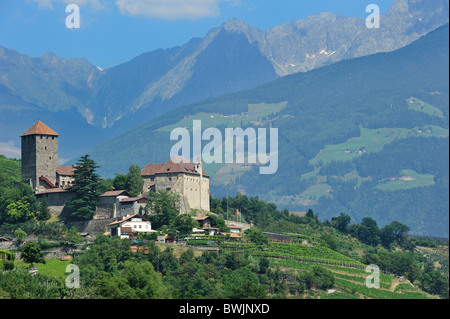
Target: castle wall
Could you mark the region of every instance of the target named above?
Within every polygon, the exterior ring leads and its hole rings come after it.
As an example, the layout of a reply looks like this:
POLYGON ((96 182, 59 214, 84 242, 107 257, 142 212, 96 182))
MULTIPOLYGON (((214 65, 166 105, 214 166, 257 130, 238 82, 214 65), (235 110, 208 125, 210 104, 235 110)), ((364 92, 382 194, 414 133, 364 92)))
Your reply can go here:
POLYGON ((119 199, 123 197, 117 196, 119 197, 113 196, 101 196, 100 195, 98 204, 96 208, 96 215, 94 218, 100 218, 113 217, 117 217, 117 208, 119 199))
POLYGON ((200 209, 209 211, 209 178, 205 177, 200 177, 199 175, 185 174, 161 174, 154 177, 155 191, 171 189, 170 190, 180 195, 180 206, 182 212, 186 213, 190 212, 190 209, 200 209))
POLYGON ((93 220, 77 222, 71 222, 67 223, 66 227, 71 228, 73 225, 77 230, 78 232, 83 233, 89 233, 90 236, 95 239, 95 237, 108 231, 108 225, 114 220, 110 219, 95 219, 93 220))
POLYGON ((155 177, 155 191, 157 192, 161 190, 165 191, 170 189, 171 191, 173 187, 178 178, 178 174, 160 174, 156 176, 155 177))
POLYGON ((58 165, 58 136, 42 135, 28 135, 21 138, 22 160, 22 179, 31 179, 34 188, 41 188, 39 184, 39 177, 42 176, 46 177, 51 183, 56 184, 56 173, 58 165))
POLYGON ((202 180, 201 187, 202 191, 201 192, 201 209, 208 211, 210 211, 210 183, 209 178, 203 178, 202 180))
POLYGON ((21 150, 22 172, 22 180, 26 180, 29 179, 33 188, 37 188, 36 159, 36 145, 34 136, 25 136, 21 138, 21 150))
POLYGON ((128 202, 124 203, 120 203, 119 206, 117 213, 117 217, 123 217, 129 215, 139 214, 140 207, 141 207, 145 208, 146 204, 146 203, 131 202, 128 202))
POLYGON ((58 192, 54 193, 38 194, 36 196, 38 201, 41 201, 44 196, 46 196, 46 200, 51 213, 58 216, 62 214, 65 208, 65 204, 69 201, 74 199, 75 197, 75 193, 69 192, 58 192))
POLYGON ((143 196, 148 198, 150 191, 149 189, 152 184, 153 186, 155 182, 154 181, 155 177, 143 176, 144 183, 143 190, 143 196))

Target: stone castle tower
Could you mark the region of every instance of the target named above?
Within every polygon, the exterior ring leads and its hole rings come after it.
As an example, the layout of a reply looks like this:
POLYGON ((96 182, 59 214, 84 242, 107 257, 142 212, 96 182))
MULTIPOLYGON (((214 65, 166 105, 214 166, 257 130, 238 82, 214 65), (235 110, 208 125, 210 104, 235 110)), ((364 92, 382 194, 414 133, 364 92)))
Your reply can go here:
POLYGON ((57 182, 56 178, 56 173, 58 169, 58 138, 59 134, 54 131, 40 121, 38 121, 21 135, 22 173, 22 180, 28 182, 33 189, 48 188, 48 185, 55 185, 57 182))

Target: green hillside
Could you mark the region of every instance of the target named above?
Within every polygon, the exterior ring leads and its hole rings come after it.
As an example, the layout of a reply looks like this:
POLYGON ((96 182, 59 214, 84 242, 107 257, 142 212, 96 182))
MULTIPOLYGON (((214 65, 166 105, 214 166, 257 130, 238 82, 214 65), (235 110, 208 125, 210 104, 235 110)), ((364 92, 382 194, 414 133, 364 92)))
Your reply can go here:
POLYGON ((10 177, 15 181, 19 181, 21 178, 21 161, 19 160, 6 158, 5 156, 0 154, 0 174, 4 173, 5 174, 10 177))
POLYGON ((204 101, 174 110, 91 151, 92 156, 100 165, 102 175, 112 176, 117 172, 124 172, 133 163, 143 166, 151 162, 166 162, 174 142, 169 139, 170 129, 179 125, 190 127, 193 119, 202 119, 202 128, 213 126, 223 130, 227 126, 255 127, 276 127, 279 132, 279 167, 275 175, 260 175, 256 165, 205 165, 204 169, 211 177, 211 192, 215 197, 238 192, 258 196, 292 210, 305 210, 309 208, 320 211, 324 219, 342 211, 357 219, 369 215, 385 225, 395 218, 408 224, 415 234, 442 236, 448 236, 448 142, 449 90, 448 25, 431 33, 408 46, 399 50, 345 61, 305 73, 290 75, 256 88, 204 101), (402 178, 401 170, 411 170, 422 176, 403 187, 380 185, 388 178, 402 178), (264 105, 261 112, 249 120, 251 105, 264 105))

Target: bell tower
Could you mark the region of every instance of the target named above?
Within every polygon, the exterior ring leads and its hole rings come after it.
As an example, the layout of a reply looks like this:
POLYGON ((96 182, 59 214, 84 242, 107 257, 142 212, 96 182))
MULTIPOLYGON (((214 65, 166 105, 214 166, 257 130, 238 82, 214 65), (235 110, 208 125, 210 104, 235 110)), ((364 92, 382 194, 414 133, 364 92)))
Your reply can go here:
POLYGON ((46 188, 50 188, 55 187, 56 179, 56 174, 58 167, 58 136, 60 135, 40 121, 38 121, 26 131, 21 136, 22 168, 22 180, 29 182, 31 187, 36 190, 46 188))

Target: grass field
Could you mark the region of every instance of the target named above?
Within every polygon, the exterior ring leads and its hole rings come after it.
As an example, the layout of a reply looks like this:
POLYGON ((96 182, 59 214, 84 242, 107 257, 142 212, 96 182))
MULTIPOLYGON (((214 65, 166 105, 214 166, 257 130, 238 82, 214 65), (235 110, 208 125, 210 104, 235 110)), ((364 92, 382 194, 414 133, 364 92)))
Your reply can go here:
POLYGON ((416 98, 412 97, 407 100, 408 105, 408 109, 424 113, 430 115, 442 118, 445 118, 443 112, 439 109, 427 103, 416 98))
POLYGON ((330 193, 332 190, 331 186, 327 184, 319 184, 321 183, 314 185, 302 194, 301 193, 302 198, 310 200, 317 200, 321 197, 325 196, 326 197, 331 197, 330 193))
POLYGON ((329 145, 322 149, 318 155, 309 162, 313 165, 316 166, 329 163, 333 161, 350 161, 357 157, 362 156, 365 152, 370 153, 380 152, 384 146, 395 140, 404 139, 411 137, 449 137, 449 130, 433 125, 428 125, 424 127, 411 129, 399 128, 387 128, 373 129, 361 128, 361 136, 357 138, 353 138, 341 144, 329 145))
MULTIPOLYGON (((54 277, 65 278, 69 275, 65 273, 65 271, 67 266, 71 264, 71 261, 63 261, 59 259, 46 259, 46 264, 35 264, 34 267, 38 269, 40 273, 45 275, 54 277)), ((26 269, 30 266, 22 261, 15 261, 16 269, 26 269)))
POLYGON ((387 191, 403 190, 408 189, 419 187, 431 186, 435 184, 434 180, 434 176, 430 174, 420 174, 412 170, 405 169, 400 172, 401 177, 399 179, 391 180, 378 184, 376 188, 387 191))
POLYGON ((287 102, 269 104, 264 103, 254 104, 248 104, 248 112, 239 114, 230 115, 226 115, 215 113, 199 113, 194 115, 190 115, 184 119, 172 125, 168 125, 157 130, 159 131, 170 132, 174 129, 179 127, 192 128, 193 120, 201 120, 202 129, 211 128, 226 125, 224 126, 232 128, 241 127, 252 123, 257 123, 264 124, 265 122, 264 118, 270 115, 278 113, 287 106, 287 102))

